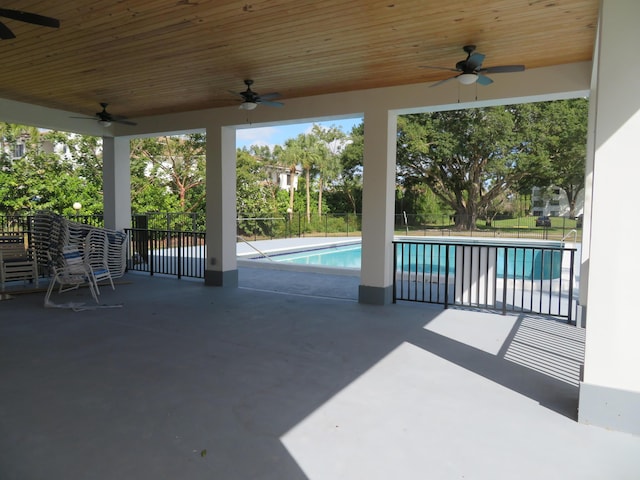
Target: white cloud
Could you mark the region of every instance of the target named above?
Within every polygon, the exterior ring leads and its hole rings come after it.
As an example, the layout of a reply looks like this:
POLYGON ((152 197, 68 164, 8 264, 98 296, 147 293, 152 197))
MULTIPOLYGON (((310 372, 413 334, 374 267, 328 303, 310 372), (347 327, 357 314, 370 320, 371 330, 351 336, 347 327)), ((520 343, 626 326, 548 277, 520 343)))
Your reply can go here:
POLYGON ((274 145, 279 132, 279 127, 259 127, 261 128, 240 129, 236 131, 236 141, 239 146, 250 145, 267 145, 272 148, 274 145))

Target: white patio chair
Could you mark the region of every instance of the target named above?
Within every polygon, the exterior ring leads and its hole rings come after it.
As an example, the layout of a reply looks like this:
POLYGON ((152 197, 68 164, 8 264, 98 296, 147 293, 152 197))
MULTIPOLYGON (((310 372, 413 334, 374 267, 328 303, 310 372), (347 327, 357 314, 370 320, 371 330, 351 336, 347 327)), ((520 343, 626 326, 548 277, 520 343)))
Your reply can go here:
POLYGON ((102 229, 92 228, 86 236, 84 242, 84 261, 87 265, 94 280, 95 288, 99 295, 99 282, 107 280, 114 291, 115 288, 108 263, 108 240, 106 231, 102 229))
POLYGON ((45 306, 49 305, 51 294, 57 283, 58 287, 58 294, 67 291, 77 289, 81 286, 86 285, 89 287, 93 299, 98 303, 98 293, 94 279, 88 266, 84 261, 81 251, 77 247, 63 247, 62 255, 57 261, 51 258, 50 253, 48 255, 53 273, 44 301, 45 306))

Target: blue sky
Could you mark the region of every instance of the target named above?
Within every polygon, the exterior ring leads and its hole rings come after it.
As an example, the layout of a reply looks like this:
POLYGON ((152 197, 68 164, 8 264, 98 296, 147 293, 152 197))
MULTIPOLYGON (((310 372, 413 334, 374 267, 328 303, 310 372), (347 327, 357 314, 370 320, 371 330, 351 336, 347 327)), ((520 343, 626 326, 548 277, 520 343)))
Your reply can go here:
MULTIPOLYGON (((267 145, 272 148, 276 145, 283 145, 288 138, 295 138, 298 134, 310 132, 314 123, 303 123, 299 124, 243 129, 236 130, 236 148, 250 147, 252 145, 267 145)), ((316 124, 328 127, 332 125, 339 126, 346 134, 350 133, 353 126, 362 123, 362 118, 355 118, 353 119, 345 119, 322 122, 315 122, 316 124)))

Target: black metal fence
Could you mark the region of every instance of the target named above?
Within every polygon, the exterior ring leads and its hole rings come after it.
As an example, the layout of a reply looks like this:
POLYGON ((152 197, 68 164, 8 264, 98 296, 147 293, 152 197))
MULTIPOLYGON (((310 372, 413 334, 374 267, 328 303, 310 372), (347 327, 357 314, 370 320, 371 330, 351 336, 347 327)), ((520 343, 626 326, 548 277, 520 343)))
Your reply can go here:
POLYGON ((558 217, 548 217, 546 222, 540 222, 537 217, 530 216, 522 217, 497 216, 492 218, 472 219, 457 215, 410 215, 402 213, 395 215, 395 233, 410 236, 453 236, 530 239, 560 240, 570 236, 572 240, 580 241, 582 233, 582 223, 580 218, 558 217))
POLYGON ((303 213, 281 214, 245 214, 237 217, 237 234, 243 238, 256 240, 265 239, 286 238, 308 236, 359 236, 361 231, 362 215, 350 213, 340 214, 325 214, 321 215, 313 214, 308 217, 303 213))
MULTIPOLYGON (((444 215, 407 215, 402 213, 394 215, 395 224, 394 228, 396 235, 419 236, 451 236, 561 240, 568 237, 580 241, 582 233, 582 225, 579 220, 566 217, 549 217, 550 225, 538 225, 535 217, 521 217, 517 218, 501 217, 470 221, 460 216, 444 215)), ((258 213, 254 214, 240 214, 237 219, 237 235, 249 240, 254 240, 312 236, 361 236, 362 216, 354 213, 310 215, 295 212, 291 214, 258 213)), ((206 229, 205 214, 199 213, 179 212, 132 214, 132 228, 180 232, 193 232, 204 233, 206 229)), ((13 216, 0 216, 0 232, 29 232, 29 216, 15 215, 13 216)), ((103 215, 76 215, 68 218, 77 222, 99 227, 104 227, 103 215)))
POLYGON ((134 228, 125 230, 129 233, 130 245, 128 250, 127 265, 128 270, 147 272, 152 275, 157 274, 163 274, 177 276, 178 278, 185 277, 204 278, 206 257, 205 232, 188 232, 134 228))
POLYGON ((394 241, 394 276, 393 293, 394 303, 398 300, 442 304, 446 309, 450 306, 458 306, 498 310, 505 314, 509 312, 526 312, 566 318, 572 324, 577 316, 577 303, 574 297, 576 249, 561 246, 512 243, 404 241, 394 241))

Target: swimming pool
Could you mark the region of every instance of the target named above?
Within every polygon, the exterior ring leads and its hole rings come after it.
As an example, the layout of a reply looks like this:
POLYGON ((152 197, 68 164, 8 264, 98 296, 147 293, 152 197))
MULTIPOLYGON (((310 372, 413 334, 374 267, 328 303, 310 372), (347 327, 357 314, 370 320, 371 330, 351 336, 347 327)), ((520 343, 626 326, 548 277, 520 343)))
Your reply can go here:
MULTIPOLYGON (((500 278, 504 277, 506 260, 506 273, 509 278, 532 279, 548 279, 557 278, 561 275, 562 252, 558 250, 544 250, 545 246, 557 249, 562 247, 557 242, 552 244, 514 244, 496 244, 495 253, 495 266, 496 276, 500 278)), ((449 274, 454 274, 456 266, 456 255, 461 256, 465 254, 465 247, 469 248, 479 241, 473 241, 453 248, 450 244, 426 243, 418 243, 405 246, 405 251, 397 247, 396 256, 397 269, 416 273, 445 274, 448 254, 449 274)), ((272 261, 283 264, 304 265, 350 269, 361 269, 361 243, 345 245, 335 245, 322 248, 316 248, 287 253, 273 254, 269 256, 272 261)))
POLYGON ((361 244, 353 244, 349 245, 339 245, 280 254, 270 255, 271 260, 278 262, 282 262, 301 265, 313 265, 337 268, 348 268, 359 269, 361 266, 361 244))

